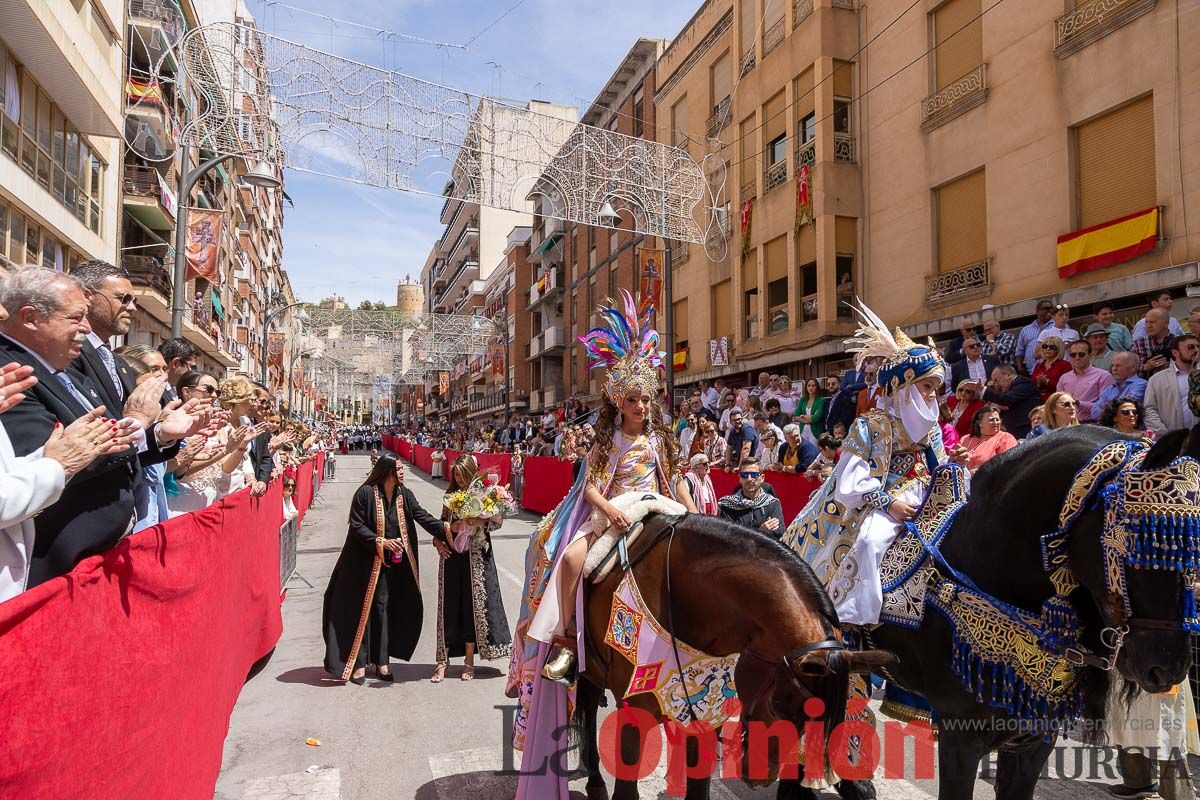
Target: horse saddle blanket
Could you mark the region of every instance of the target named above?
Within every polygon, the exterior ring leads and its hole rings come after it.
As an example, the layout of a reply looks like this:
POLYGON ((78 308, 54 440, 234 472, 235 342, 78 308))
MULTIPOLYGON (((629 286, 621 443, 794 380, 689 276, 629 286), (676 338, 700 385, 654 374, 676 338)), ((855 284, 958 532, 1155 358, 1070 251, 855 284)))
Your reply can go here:
POLYGON ((583 574, 589 577, 593 583, 599 583, 605 579, 617 561, 626 562, 628 549, 638 538, 643 528, 643 521, 650 513, 658 513, 670 516, 677 516, 686 513, 686 507, 674 500, 658 494, 646 492, 626 492, 609 501, 626 515, 632 524, 628 531, 616 531, 609 525, 607 517, 598 510, 594 511, 591 518, 592 528, 599 536, 589 549, 584 566, 583 574))
POLYGON ((938 548, 957 515, 966 504, 969 491, 969 472, 955 464, 937 468, 933 475, 930 491, 914 520, 908 523, 884 553, 880 566, 880 575, 883 598, 880 621, 911 629, 917 628, 923 620, 926 594, 930 579, 936 572, 928 551, 938 548))
POLYGON ((690 723, 692 709, 700 720, 716 728, 740 712, 734 678, 738 655, 714 656, 706 654, 671 636, 658 622, 643 598, 631 570, 625 574, 613 595, 609 622, 604 642, 634 666, 625 697, 648 693, 655 697, 664 716, 681 724, 690 723))

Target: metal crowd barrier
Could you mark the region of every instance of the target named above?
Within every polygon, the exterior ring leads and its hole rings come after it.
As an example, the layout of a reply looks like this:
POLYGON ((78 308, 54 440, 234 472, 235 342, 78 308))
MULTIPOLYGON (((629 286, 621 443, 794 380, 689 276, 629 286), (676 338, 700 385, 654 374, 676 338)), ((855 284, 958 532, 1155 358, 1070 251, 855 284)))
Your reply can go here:
POLYGON ((297 559, 298 525, 296 518, 284 523, 280 529, 280 590, 281 593, 296 570, 297 559))

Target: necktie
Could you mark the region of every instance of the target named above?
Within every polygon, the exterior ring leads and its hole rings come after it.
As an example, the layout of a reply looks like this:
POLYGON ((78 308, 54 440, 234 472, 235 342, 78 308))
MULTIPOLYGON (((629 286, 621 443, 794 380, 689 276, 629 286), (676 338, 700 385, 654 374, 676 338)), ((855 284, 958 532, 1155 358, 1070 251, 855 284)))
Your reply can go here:
POLYGON ((116 368, 115 358, 108 344, 106 343, 97 348, 100 356, 105 365, 113 384, 118 399, 124 400, 123 387, 116 368))
POLYGON ((95 406, 80 392, 71 379, 64 371, 59 371, 54 375, 66 389, 71 396, 87 411, 93 410, 95 406))

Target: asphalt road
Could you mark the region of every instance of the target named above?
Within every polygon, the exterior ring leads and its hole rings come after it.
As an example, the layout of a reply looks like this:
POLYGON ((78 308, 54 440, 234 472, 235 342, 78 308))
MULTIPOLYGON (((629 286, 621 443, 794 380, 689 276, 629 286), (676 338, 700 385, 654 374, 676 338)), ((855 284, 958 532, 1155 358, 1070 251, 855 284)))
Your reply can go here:
MULTIPOLYGON (((336 479, 326 483, 300 534, 297 574, 288 585, 282 638, 269 665, 244 688, 232 717, 216 792, 218 800, 503 800, 514 796, 515 778, 504 774, 509 701, 503 694, 507 662, 478 663, 474 682, 460 682, 461 662, 452 665, 444 684, 431 684, 436 633, 437 557, 428 537, 419 529, 425 618, 422 638, 412 664, 393 664, 397 682, 387 684, 371 679, 362 687, 331 680, 322 667, 321 607, 324 590, 345 538, 349 500, 370 468, 367 456, 339 457, 336 479), (310 737, 320 741, 319 747, 305 744, 310 737)), ((1063 767, 1038 783, 1037 798, 1104 797, 1103 784, 1113 784, 1111 752, 1067 748, 1062 755, 1063 767), (1078 763, 1084 776, 1076 780, 1053 776, 1074 774, 1078 763)), ((517 617, 525 547, 537 520, 524 514, 509 519, 493 538, 505 607, 512 625, 517 617)), ((877 781, 878 795, 885 800, 925 800, 936 795, 935 784, 897 779, 877 781)), ((406 482, 426 509, 438 514, 444 483, 435 483, 410 466, 406 482)), ((753 791, 739 782, 713 782, 713 800, 774 798, 774 790, 753 791)), ((641 797, 659 798, 665 787, 661 770, 641 783, 641 797)), ((994 797, 994 787, 985 780, 976 783, 977 800, 994 797)), ((913 774, 910 744, 906 774, 913 774)))

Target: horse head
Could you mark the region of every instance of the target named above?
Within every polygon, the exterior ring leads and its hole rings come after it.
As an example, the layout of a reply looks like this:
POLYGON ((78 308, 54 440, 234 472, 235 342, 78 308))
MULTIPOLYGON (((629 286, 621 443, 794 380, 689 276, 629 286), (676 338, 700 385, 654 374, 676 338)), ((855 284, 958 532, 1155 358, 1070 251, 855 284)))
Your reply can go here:
POLYGON ((1100 661, 1146 692, 1165 692, 1186 678, 1191 659, 1190 626, 1195 624, 1193 585, 1200 547, 1200 474, 1200 425, 1191 431, 1174 431, 1164 436, 1151 448, 1139 466, 1120 471, 1101 492, 1104 508, 1091 511, 1079 520, 1080 531, 1071 537, 1071 567, 1095 607, 1092 615, 1102 628, 1098 640, 1111 663, 1100 661))

